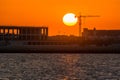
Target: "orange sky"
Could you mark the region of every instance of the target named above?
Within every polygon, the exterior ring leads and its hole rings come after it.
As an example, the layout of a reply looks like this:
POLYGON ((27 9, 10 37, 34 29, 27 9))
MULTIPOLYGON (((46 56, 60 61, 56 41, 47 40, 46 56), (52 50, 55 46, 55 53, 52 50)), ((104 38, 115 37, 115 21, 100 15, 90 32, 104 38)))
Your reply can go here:
POLYGON ((102 17, 94 18, 83 18, 83 23, 82 27, 86 27, 91 29, 95 27, 98 29, 120 29, 120 0, 0 0, 0 25, 13 25, 34 26, 38 26, 45 25, 49 27, 49 35, 56 35, 60 34, 61 35, 63 34, 68 35, 72 34, 73 35, 78 35, 78 24, 77 24, 73 27, 68 27, 64 25, 62 21, 62 16, 63 18, 64 14, 71 12, 77 14, 75 15, 79 15, 80 12, 85 15, 99 15, 102 17))

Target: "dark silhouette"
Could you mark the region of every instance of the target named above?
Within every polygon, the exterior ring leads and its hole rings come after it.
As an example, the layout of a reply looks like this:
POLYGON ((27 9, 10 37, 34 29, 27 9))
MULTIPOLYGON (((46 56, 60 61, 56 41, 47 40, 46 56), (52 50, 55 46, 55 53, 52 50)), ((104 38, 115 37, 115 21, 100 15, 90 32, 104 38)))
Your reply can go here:
POLYGON ((80 37, 72 35, 68 36, 64 35, 48 36, 48 27, 42 27, 44 26, 38 27, 27 27, 21 26, 23 27, 13 26, 0 26, 0 49, 1 51, 16 52, 120 52, 120 30, 96 30, 96 28, 92 29, 94 30, 90 30, 86 28, 85 27, 82 33, 82 36, 80 37))

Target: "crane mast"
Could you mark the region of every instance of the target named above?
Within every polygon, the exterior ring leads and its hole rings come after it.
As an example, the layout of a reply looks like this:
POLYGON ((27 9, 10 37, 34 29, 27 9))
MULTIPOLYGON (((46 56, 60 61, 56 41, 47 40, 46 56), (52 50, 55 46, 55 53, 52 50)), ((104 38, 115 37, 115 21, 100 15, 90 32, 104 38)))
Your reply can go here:
POLYGON ((82 31, 82 18, 91 17, 101 17, 98 15, 81 15, 81 13, 78 17, 79 29, 79 37, 81 37, 82 33, 81 29, 82 31))

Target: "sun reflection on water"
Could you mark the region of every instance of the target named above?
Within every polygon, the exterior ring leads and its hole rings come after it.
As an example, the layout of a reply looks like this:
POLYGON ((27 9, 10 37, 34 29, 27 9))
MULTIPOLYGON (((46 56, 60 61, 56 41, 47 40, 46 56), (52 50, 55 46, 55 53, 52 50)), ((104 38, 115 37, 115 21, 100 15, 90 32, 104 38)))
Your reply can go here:
POLYGON ((68 80, 72 78, 72 79, 75 78, 77 73, 75 72, 79 72, 75 70, 81 70, 77 68, 76 69, 76 64, 79 62, 80 58, 80 56, 76 54, 64 54, 66 55, 62 55, 61 58, 62 59, 64 64, 66 64, 66 68, 67 74, 64 78, 63 80, 68 80))
POLYGON ((66 54, 60 57, 64 60, 65 64, 66 62, 69 66, 75 64, 80 58, 80 56, 72 54, 73 55, 69 54, 66 54))

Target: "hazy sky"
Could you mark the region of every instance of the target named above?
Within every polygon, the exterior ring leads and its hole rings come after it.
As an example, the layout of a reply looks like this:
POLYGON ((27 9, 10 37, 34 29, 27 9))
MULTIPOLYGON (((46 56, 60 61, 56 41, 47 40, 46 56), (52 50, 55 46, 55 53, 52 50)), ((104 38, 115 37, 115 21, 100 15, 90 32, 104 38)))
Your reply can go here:
POLYGON ((73 27, 68 27, 63 24, 62 19, 64 15, 65 14, 71 12, 77 14, 75 15, 79 15, 80 11, 82 15, 100 15, 101 17, 82 18, 83 23, 82 28, 84 28, 86 27, 91 29, 95 27, 98 29, 120 29, 120 0, 0 0, 0 25, 12 25, 17 26, 15 25, 21 26, 19 25, 26 26, 38 26, 45 25, 49 27, 49 35, 67 34, 68 35, 72 34, 74 35, 78 35, 78 24, 77 24, 73 27))

